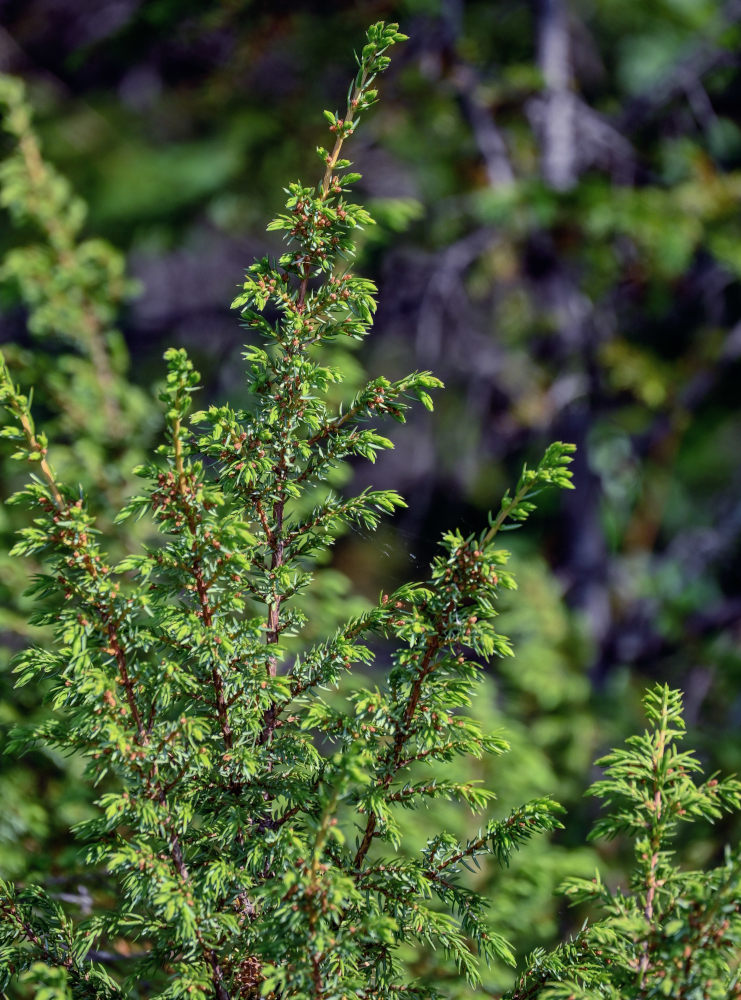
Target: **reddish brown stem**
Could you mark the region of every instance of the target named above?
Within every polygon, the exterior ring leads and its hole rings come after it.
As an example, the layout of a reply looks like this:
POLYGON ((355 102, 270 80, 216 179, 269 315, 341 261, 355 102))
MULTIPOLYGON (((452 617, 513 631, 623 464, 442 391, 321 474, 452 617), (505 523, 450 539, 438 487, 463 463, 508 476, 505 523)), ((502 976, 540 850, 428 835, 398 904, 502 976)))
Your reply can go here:
MULTIPOLYGON (((197 599, 199 603, 202 621, 207 628, 211 628, 213 624, 213 612, 208 595, 208 586, 204 577, 202 562, 198 550, 197 531, 198 527, 196 519, 188 494, 188 485, 181 439, 181 421, 177 417, 173 424, 172 434, 174 449, 178 491, 192 538, 192 547, 193 559, 189 569, 193 577, 197 599)), ((231 751, 233 744, 233 734, 229 721, 223 681, 214 657, 211 675, 219 724, 225 748, 231 751)))
MULTIPOLYGON (((646 900, 644 910, 644 916, 650 928, 653 923, 655 897, 658 886, 656 875, 661 844, 661 831, 660 826, 662 817, 663 803, 660 784, 660 773, 665 750, 665 732, 660 728, 658 735, 658 745, 652 760, 654 775, 654 789, 652 818, 654 823, 650 840, 651 846, 651 855, 646 880, 646 900)), ((648 934, 643 941, 643 951, 639 964, 639 989, 644 990, 645 981, 650 965, 651 940, 648 934)))
MULTIPOLYGON (((433 636, 429 640, 409 696, 401 722, 397 724, 389 760, 390 768, 380 784, 387 789, 393 778, 393 774, 399 769, 403 747, 409 734, 410 725, 420 699, 423 682, 434 667, 434 657, 441 644, 441 623, 438 623, 438 628, 433 636)), ((370 812, 364 833, 352 866, 357 869, 365 858, 371 845, 377 823, 376 813, 370 812)))
POLYGON ((273 536, 272 531, 270 528, 264 508, 260 499, 255 500, 255 507, 261 524, 266 536, 269 545, 272 545, 273 541, 273 536))
MULTIPOLYGON (((271 573, 281 567, 284 560, 284 540, 282 536, 284 505, 284 500, 278 500, 274 505, 275 528, 272 533, 272 543, 271 573)), ((276 593, 273 600, 268 607, 266 644, 277 644, 280 636, 280 610, 282 599, 282 595, 276 593)), ((259 739, 261 745, 269 744, 272 739, 276 726, 278 711, 278 706, 273 702, 263 715, 263 726, 259 739)), ((274 677, 277 673, 277 656, 271 655, 268 660, 268 675, 274 677)))
POLYGON ((317 1000, 322 1000, 324 995, 323 986, 323 982, 321 972, 319 956, 317 953, 313 953, 311 957, 312 971, 312 977, 314 996, 317 1000))
POLYGON ((119 640, 116 628, 113 622, 109 620, 107 624, 107 632, 109 647, 115 657, 122 685, 124 689, 131 714, 140 742, 144 742, 148 739, 136 701, 133 682, 129 674, 125 655, 119 640))

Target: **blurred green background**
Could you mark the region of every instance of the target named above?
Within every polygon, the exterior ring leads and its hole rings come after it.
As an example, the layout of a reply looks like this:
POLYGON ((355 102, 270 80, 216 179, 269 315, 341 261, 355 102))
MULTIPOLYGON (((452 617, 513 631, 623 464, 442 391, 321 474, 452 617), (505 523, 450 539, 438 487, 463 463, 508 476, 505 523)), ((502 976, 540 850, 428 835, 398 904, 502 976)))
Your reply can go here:
MULTIPOLYGON (((107 502, 128 487, 119 470, 156 437, 157 416, 146 399, 167 345, 185 346, 195 358, 209 399, 240 398, 243 333, 228 307, 249 261, 280 246, 264 225, 282 207, 282 184, 319 173, 313 147, 326 139, 320 109, 342 106, 354 46, 372 20, 396 20, 409 37, 382 83, 382 103, 366 121, 350 153, 363 178, 356 190, 379 224, 363 234, 360 269, 380 285, 376 332, 359 350, 340 358, 350 380, 429 367, 447 383, 432 416, 423 411, 395 433, 396 450, 348 475, 348 489, 396 488, 410 505, 372 539, 351 531, 340 541, 314 610, 328 623, 341 614, 349 590, 366 597, 423 573, 443 528, 477 530, 519 469, 555 437, 578 444, 573 494, 546 497, 535 524, 510 539, 521 586, 501 618, 519 653, 512 663, 492 664, 488 701, 479 710, 513 737, 514 752, 481 773, 506 803, 549 791, 569 807, 568 827, 552 846, 542 846, 505 891, 500 874, 485 874, 499 898, 496 923, 517 938, 518 951, 550 940, 578 919, 549 897, 560 876, 589 868, 595 857, 582 846, 595 807, 581 802, 595 756, 636 727, 640 692, 654 678, 683 688, 692 738, 710 769, 741 770, 741 413, 738 390, 741 373, 741 3, 698 0, 428 0, 333 2, 218 0, 0 0, 0 69, 26 81, 44 153, 89 205, 83 234, 104 238, 121 251, 138 288, 118 313, 119 338, 107 331, 125 419, 117 439, 95 428, 95 403, 76 416, 60 404, 85 348, 28 325, 28 297, 11 265, 0 271, 0 337, 21 383, 37 385, 41 410, 59 443, 58 463, 107 502)), ((86 886, 75 882, 68 826, 90 809, 75 763, 39 756, 11 764, 0 759, 0 874, 46 880, 83 909, 86 886)), ((0 564, 5 652, 0 680, 2 733, 38 710, 39 691, 13 692, 7 659, 24 641, 23 566, 0 564)), ((699 832, 686 849, 697 864, 712 859, 735 832, 728 826, 699 832)), ((0 253, 5 257, 38 238, 31 224, 4 217, 0 253)), ((6 497, 18 474, 4 458, 0 472, 6 497)), ((620 875, 620 848, 602 860, 620 875)))

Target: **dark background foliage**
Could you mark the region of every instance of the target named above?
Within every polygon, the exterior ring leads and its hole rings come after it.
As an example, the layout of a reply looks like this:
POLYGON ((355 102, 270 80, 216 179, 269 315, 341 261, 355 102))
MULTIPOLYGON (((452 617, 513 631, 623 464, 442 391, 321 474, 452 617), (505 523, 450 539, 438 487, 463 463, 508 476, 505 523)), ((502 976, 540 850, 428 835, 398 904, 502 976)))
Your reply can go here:
MULTIPOLYGON (((495 675, 498 704, 543 746, 574 803, 586 761, 632 726, 639 690, 652 678, 684 688, 688 721, 708 763, 732 770, 741 767, 741 577, 740 366, 741 242, 740 3, 709 0, 532 0, 426 0, 298 3, 237 0, 6 0, 0 3, 0 65, 28 81, 46 154, 90 204, 88 229, 122 248, 141 289, 121 320, 136 382, 145 388, 162 373, 161 352, 171 343, 191 350, 211 398, 240 395, 243 335, 227 307, 251 257, 280 246, 263 228, 282 202, 281 184, 318 173, 312 149, 323 133, 318 110, 342 105, 350 48, 373 19, 397 20, 409 36, 383 85, 383 100, 350 154, 364 178, 357 190, 380 224, 365 234, 361 270, 378 282, 380 306, 373 338, 345 365, 395 377, 412 368, 430 368, 447 383, 433 417, 421 412, 396 436, 397 450, 357 473, 355 485, 398 488, 410 505, 372 541, 352 531, 336 551, 336 564, 365 595, 422 572, 444 527, 478 528, 519 466, 555 437, 578 444, 574 493, 549 498, 527 540, 514 536, 515 557, 526 570, 516 611, 505 625, 524 649, 522 660, 495 675)), ((0 340, 26 343, 25 315, 11 284, 3 288, 0 340)), ((2 249, 23 241, 23 234, 3 227, 2 249)), ((712 855, 720 840, 697 848, 712 855)))

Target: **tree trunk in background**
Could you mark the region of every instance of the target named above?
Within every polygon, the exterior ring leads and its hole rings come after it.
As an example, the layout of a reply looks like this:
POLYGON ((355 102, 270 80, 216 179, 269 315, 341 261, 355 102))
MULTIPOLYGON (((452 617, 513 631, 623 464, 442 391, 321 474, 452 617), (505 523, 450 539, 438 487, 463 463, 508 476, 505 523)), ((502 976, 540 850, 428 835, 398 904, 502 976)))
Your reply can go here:
POLYGON ((537 56, 545 87, 545 102, 542 127, 542 171, 544 179, 549 185, 558 190, 567 190, 573 186, 577 177, 575 130, 575 118, 576 108, 572 89, 573 77, 572 72, 567 8, 564 0, 537 0, 537 56))

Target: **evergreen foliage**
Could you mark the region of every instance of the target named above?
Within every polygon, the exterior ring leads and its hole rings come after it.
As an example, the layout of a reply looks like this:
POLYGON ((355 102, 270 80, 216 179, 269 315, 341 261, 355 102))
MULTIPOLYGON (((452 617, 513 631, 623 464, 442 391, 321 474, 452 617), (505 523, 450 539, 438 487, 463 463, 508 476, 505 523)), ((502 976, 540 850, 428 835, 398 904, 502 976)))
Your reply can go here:
MULTIPOLYGON (((155 397, 134 384, 126 346, 115 324, 121 308, 136 292, 136 283, 125 275, 123 254, 106 241, 85 235, 86 205, 42 153, 24 83, 16 78, 0 74, 0 121, 11 143, 0 168, 0 203, 7 211, 16 243, 7 251, 0 266, 0 287, 25 305, 31 344, 11 343, 2 345, 10 373, 33 398, 35 410, 43 414, 45 431, 54 442, 55 469, 60 478, 80 486, 100 528, 106 533, 116 558, 135 549, 150 530, 149 519, 129 523, 111 534, 110 527, 125 498, 135 490, 137 481, 131 470, 144 461, 163 418, 155 397)), ((3 754, 0 770, 0 798, 7 804, 0 817, 0 876, 45 879, 58 865, 69 872, 74 849, 67 826, 90 814, 90 791, 80 779, 80 761, 39 745, 35 753, 11 760, 3 754)), ((32 600, 26 592, 29 578, 41 569, 33 559, 20 560, 9 555, 17 531, 29 522, 26 510, 5 505, 0 515, 0 688, 2 728, 0 750, 4 750, 12 724, 43 714, 39 699, 46 686, 12 687, 9 660, 25 642, 50 642, 50 628, 28 623, 32 600)), ((315 634, 331 628, 362 602, 347 596, 348 583, 338 571, 321 568, 303 605, 315 634)), ((18 463, 6 458, 0 465, 3 496, 14 492, 19 483, 18 463)))
MULTIPOLYGON (((5 295, 15 294, 27 309, 31 344, 13 343, 3 345, 7 366, 26 392, 32 391, 36 410, 43 413, 46 431, 54 442, 55 463, 59 476, 80 485, 104 530, 136 481, 129 470, 143 461, 161 419, 156 402, 131 382, 128 354, 115 324, 121 306, 135 291, 135 283, 125 276, 124 256, 106 241, 81 235, 87 207, 42 155, 24 85, 16 78, 0 74, 0 120, 11 146, 0 166, 0 203, 7 211, 17 245, 10 246, 0 265, 0 284, 5 295)), ((61 758, 47 747, 24 759, 4 760, 0 778, 0 796, 6 805, 0 816, 0 875, 22 877, 45 875, 69 847, 68 824, 82 818, 89 809, 88 792, 80 780, 77 761, 61 758)), ((5 505, 0 515, 0 686, 3 726, 0 749, 5 749, 7 731, 14 722, 40 715, 39 689, 13 690, 9 667, 10 655, 29 641, 43 642, 49 631, 28 623, 31 602, 24 592, 38 564, 9 557, 16 531, 29 523, 26 511, 5 505)), ((5 496, 19 485, 17 463, 4 459, 0 471, 5 496)), ((114 543, 122 552, 137 544, 142 525, 130 537, 119 534, 114 543)))
POLYGON ((16 227, 38 233, 38 241, 9 250, 2 262, 0 281, 15 284, 29 310, 28 329, 36 338, 57 340, 66 349, 56 377, 45 375, 58 410, 66 416, 65 430, 78 432, 87 426, 86 440, 98 438, 107 443, 124 441, 142 422, 149 401, 124 378, 128 364, 125 346, 115 325, 120 306, 134 295, 137 286, 126 276, 124 256, 103 239, 82 237, 87 205, 73 193, 68 182, 43 158, 31 120, 31 112, 21 80, 0 74, 0 105, 2 126, 12 139, 12 150, 0 166, 0 201, 16 227))
POLYGON ((567 487, 570 445, 552 445, 478 538, 447 533, 426 585, 406 585, 291 661, 285 640, 306 624, 292 600, 311 584, 311 560, 329 544, 343 521, 370 527, 403 501, 391 491, 367 491, 355 498, 338 498, 323 486, 332 467, 345 456, 373 457, 391 444, 369 422, 385 413, 402 422, 413 398, 428 406, 439 381, 428 373, 371 381, 339 412, 330 412, 323 395, 338 373, 322 363, 318 349, 338 337, 364 337, 375 309, 372 284, 349 271, 353 230, 371 221, 365 210, 346 201, 344 190, 354 179, 340 150, 376 97, 372 82, 388 63, 387 49, 401 38, 395 25, 371 27, 343 118, 328 113, 335 148, 318 150, 326 168, 318 188, 290 185, 287 212, 271 225, 288 231, 288 250, 278 261, 262 260, 251 266, 236 305, 267 346, 246 351, 252 409, 217 406, 187 418, 198 377, 183 350, 170 350, 163 393, 167 434, 157 460, 138 470, 149 486, 122 509, 119 521, 150 514, 161 535, 142 552, 109 562, 85 499, 58 481, 24 396, 3 369, 4 402, 13 420, 2 432, 38 472, 18 498, 37 515, 11 554, 44 562, 33 589, 42 606, 34 621, 55 630, 55 649, 32 647, 18 657, 19 684, 48 674, 57 715, 37 729, 33 740, 87 756, 91 781, 111 780, 115 789, 99 797, 100 815, 76 830, 88 844, 87 863, 104 876, 114 903, 77 924, 38 889, 3 889, 5 979, 44 964, 64 970, 74 996, 137 992, 165 996, 415 996, 395 953, 399 941, 439 942, 472 980, 477 976, 470 946, 511 960, 510 946, 481 923, 485 900, 464 886, 460 873, 488 854, 503 863, 528 838, 559 825, 552 800, 537 799, 485 824, 464 844, 441 832, 418 857, 403 857, 395 814, 428 798, 453 798, 480 812, 493 796, 469 781, 409 780, 410 767, 462 755, 503 752, 505 745, 463 714, 481 674, 473 659, 510 654, 509 642, 493 628, 497 589, 514 586, 496 537, 508 518, 518 523, 529 515, 536 490, 552 483, 567 487), (397 647, 385 686, 357 694, 338 710, 320 694, 372 653, 364 641, 375 632, 397 647), (108 942, 133 938, 123 987, 94 957, 108 942), (261 314, 269 302, 278 319, 261 314), (315 497, 309 514, 300 500, 315 497))
POLYGON ((677 865, 673 845, 679 824, 701 820, 712 822, 741 806, 741 782, 733 778, 719 779, 717 775, 696 784, 703 769, 693 751, 681 750, 677 744, 685 736, 681 693, 659 684, 646 692, 644 705, 650 729, 596 762, 604 767, 604 777, 593 784, 588 794, 602 798, 609 811, 593 826, 592 839, 609 839, 625 835, 633 841, 635 861, 628 888, 612 889, 597 872, 592 879, 569 878, 562 890, 574 903, 589 902, 601 917, 551 954, 539 950, 530 957, 528 970, 520 978, 509 1000, 580 1000, 675 997, 720 1000, 741 996, 738 961, 741 954, 741 853, 727 850, 722 863, 708 871, 685 871, 677 865))
MULTIPOLYGON (((46 680, 55 712, 30 735, 17 732, 14 749, 35 745, 84 757, 90 783, 99 787, 98 815, 76 827, 95 894, 82 920, 39 886, 0 883, 0 985, 32 989, 37 997, 349 998, 432 997, 450 994, 412 976, 401 948, 441 948, 474 991, 481 979, 477 957, 515 964, 505 927, 492 928, 487 899, 467 878, 487 858, 504 867, 533 836, 560 828, 562 809, 547 795, 495 814, 492 791, 465 777, 438 775, 443 765, 506 752, 507 742, 481 726, 471 708, 487 661, 513 654, 508 640, 494 626, 500 594, 516 586, 498 535, 527 521, 541 488, 570 488, 571 445, 556 443, 520 479, 479 534, 445 533, 426 582, 403 585, 320 640, 296 645, 312 626, 304 611, 318 561, 347 523, 370 530, 404 501, 394 491, 370 489, 350 498, 330 489, 338 462, 375 456, 392 444, 375 427, 379 416, 403 421, 415 399, 429 409, 439 381, 427 371, 396 380, 375 377, 337 409, 331 401, 342 375, 325 360, 335 340, 365 338, 375 312, 375 287, 351 271, 356 233, 373 220, 345 195, 355 179, 342 148, 377 95, 373 84, 400 35, 396 24, 370 28, 344 114, 325 112, 335 144, 318 150, 324 172, 317 186, 289 184, 286 210, 269 227, 286 233, 286 252, 251 265, 236 301, 248 330, 263 341, 245 351, 250 405, 190 412, 199 377, 184 350, 167 351, 167 378, 160 394, 167 433, 156 455, 136 470, 146 486, 123 505, 116 520, 122 533, 141 517, 156 530, 136 551, 120 555, 115 533, 101 530, 85 493, 58 476, 25 394, 2 363, 2 398, 11 420, 1 431, 35 472, 14 500, 33 515, 11 554, 36 561, 34 624, 54 632, 53 646, 33 645, 16 658, 20 685, 46 680), (479 831, 464 839, 434 828, 422 850, 409 849, 405 816, 436 800, 455 802, 481 817, 479 831), (343 689, 348 671, 370 665, 381 647, 390 664, 381 684, 343 689)), ((651 730, 605 758, 605 778, 593 787, 614 808, 595 833, 636 838, 636 870, 629 892, 611 892, 601 880, 570 879, 564 890, 574 901, 602 905, 605 914, 551 954, 536 952, 510 997, 738 997, 733 955, 740 937, 737 856, 709 874, 680 872, 667 846, 680 819, 712 819, 739 806, 741 787, 736 780, 692 782, 699 763, 674 747, 683 730, 680 694, 661 687, 645 699, 651 730)), ((71 216, 68 251, 73 257, 77 229, 71 216)))

